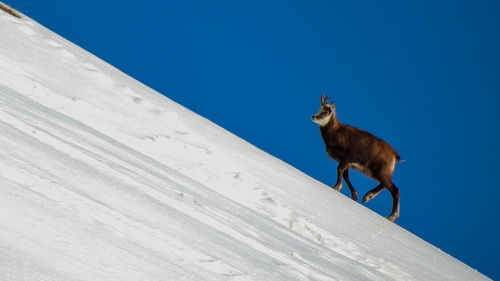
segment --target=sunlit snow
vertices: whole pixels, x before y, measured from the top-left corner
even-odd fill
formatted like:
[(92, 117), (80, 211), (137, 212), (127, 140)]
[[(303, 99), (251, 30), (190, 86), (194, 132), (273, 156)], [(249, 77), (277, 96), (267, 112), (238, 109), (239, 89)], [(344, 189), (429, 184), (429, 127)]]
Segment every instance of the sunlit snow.
[(0, 10), (0, 280), (232, 280), (236, 281), (255, 280), (490, 280), (484, 276), (377, 214), (226, 131), (131, 78), (94, 56), (46, 29), (27, 17), (18, 19)]

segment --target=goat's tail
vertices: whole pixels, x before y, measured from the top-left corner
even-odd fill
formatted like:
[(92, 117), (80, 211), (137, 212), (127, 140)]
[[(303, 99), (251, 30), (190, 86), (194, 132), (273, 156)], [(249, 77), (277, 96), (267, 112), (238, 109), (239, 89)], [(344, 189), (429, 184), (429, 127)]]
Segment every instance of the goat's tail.
[(400, 155), (397, 153), (396, 153), (395, 157), (396, 155), (396, 161), (399, 162), (405, 162), (406, 160), (401, 159)]

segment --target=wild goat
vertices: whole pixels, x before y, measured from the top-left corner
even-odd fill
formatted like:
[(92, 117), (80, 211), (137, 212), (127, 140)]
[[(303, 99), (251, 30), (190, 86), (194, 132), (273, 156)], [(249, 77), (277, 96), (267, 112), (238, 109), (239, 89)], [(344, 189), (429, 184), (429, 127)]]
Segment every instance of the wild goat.
[(387, 218), (393, 222), (399, 215), (399, 191), (392, 181), (391, 177), (395, 166), (395, 161), (402, 161), (397, 152), (385, 141), (369, 133), (338, 121), (336, 115), (336, 110), (334, 100), (330, 104), (326, 103), (328, 98), (323, 93), (320, 98), (321, 105), (317, 113), (312, 116), (312, 121), (320, 125), (320, 130), (322, 138), (325, 144), (328, 155), (338, 162), (337, 171), (337, 180), (333, 187), (338, 192), (342, 187), (341, 179), (342, 175), (349, 188), (352, 200), (358, 201), (357, 192), (352, 185), (349, 179), (349, 168), (354, 168), (379, 182), (377, 186), (366, 193), (362, 198), (362, 202), (366, 202), (373, 198), (381, 192), (383, 188), (387, 188), (391, 194), (393, 199), (392, 211)]

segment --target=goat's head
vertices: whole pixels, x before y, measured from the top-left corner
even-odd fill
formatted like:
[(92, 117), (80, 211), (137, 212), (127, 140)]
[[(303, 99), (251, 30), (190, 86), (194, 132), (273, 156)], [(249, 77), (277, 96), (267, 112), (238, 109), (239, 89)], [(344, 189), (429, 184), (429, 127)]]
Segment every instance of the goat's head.
[(320, 125), (321, 126), (325, 126), (330, 120), (332, 116), (335, 112), (335, 104), (333, 100), (329, 105), (326, 100), (330, 98), (325, 96), (325, 94), (322, 94), (320, 98), (320, 108), (319, 106), (318, 112), (312, 115), (312, 121)]

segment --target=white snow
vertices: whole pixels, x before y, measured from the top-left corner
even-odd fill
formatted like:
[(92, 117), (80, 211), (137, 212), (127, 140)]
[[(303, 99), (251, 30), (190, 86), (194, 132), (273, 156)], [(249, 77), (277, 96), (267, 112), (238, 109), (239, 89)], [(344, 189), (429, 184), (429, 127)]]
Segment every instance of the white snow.
[(20, 20), (0, 10), (0, 280), (232, 280), (236, 281), (271, 280), (490, 280), (481, 274), (368, 209), (264, 152), (136, 81), (94, 56), (46, 29), (24, 15)]

